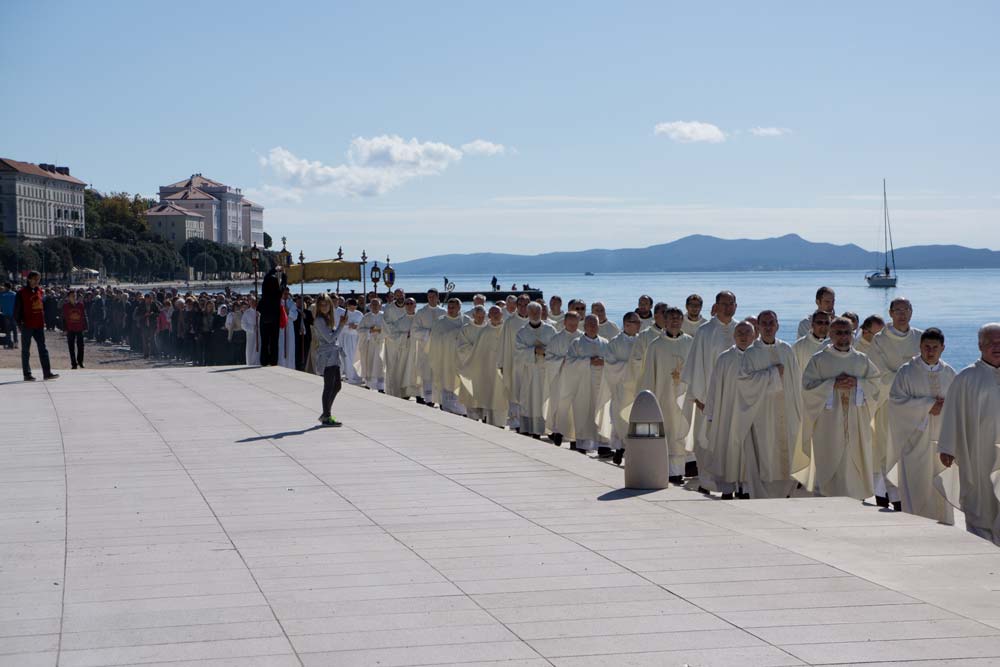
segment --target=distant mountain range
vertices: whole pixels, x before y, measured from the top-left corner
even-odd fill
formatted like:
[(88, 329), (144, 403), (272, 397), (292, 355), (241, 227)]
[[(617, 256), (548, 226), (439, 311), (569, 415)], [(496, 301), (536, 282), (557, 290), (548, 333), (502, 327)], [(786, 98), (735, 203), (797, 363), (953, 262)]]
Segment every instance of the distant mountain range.
[[(399, 263), (395, 267), (399, 272), (411, 275), (486, 274), (527, 274), (592, 272), (596, 273), (726, 271), (851, 269), (872, 270), (883, 266), (881, 253), (868, 251), (854, 244), (842, 245), (809, 242), (794, 233), (780, 237), (764, 239), (724, 239), (703, 235), (692, 235), (667, 243), (641, 248), (601, 249), (528, 255), (485, 253), (438, 255)], [(976, 249), (955, 245), (930, 245), (899, 248), (894, 251), (898, 270), (915, 269), (1000, 268), (1000, 252), (987, 249)]]

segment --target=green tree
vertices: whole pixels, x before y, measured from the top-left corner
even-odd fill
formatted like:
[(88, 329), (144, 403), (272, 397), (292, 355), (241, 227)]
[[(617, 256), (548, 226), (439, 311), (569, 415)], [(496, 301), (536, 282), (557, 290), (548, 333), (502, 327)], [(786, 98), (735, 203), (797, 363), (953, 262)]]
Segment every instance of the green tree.
[(267, 232), (263, 232), (263, 243), (265, 249), (270, 249), (273, 244), (272, 238)]
[(218, 266), (215, 258), (207, 252), (202, 252), (195, 256), (192, 263), (195, 270), (203, 274), (203, 278), (207, 275), (211, 275), (218, 272)]

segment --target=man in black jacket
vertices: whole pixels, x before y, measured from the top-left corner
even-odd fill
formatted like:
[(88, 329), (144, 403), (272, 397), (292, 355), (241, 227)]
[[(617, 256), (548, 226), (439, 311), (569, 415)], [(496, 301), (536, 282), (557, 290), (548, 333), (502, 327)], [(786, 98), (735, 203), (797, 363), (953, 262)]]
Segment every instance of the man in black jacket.
[[(261, 366), (273, 366), (278, 364), (278, 342), (280, 327), (281, 296), (287, 284), (287, 277), (281, 266), (274, 266), (264, 277), (261, 287), (261, 297), (258, 303), (257, 308), (259, 315), (260, 341), (260, 360)], [(281, 275), (280, 282), (278, 276), (279, 272)]]

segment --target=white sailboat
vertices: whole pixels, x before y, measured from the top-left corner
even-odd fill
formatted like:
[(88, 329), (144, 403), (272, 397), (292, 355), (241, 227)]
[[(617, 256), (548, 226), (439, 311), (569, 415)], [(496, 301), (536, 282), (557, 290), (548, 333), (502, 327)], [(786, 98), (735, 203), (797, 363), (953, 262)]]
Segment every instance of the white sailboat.
[[(883, 217), (884, 225), (883, 234), (884, 264), (883, 269), (865, 275), (869, 287), (880, 288), (891, 288), (897, 286), (897, 277), (892, 236), (888, 210), (885, 179), (883, 179)], [(890, 259), (892, 265), (890, 270)]]

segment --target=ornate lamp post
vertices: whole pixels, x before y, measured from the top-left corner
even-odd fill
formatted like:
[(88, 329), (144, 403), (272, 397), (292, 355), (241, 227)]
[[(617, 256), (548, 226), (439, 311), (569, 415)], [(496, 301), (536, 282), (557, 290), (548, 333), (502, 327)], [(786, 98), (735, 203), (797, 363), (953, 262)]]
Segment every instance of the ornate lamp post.
[(363, 313), (367, 305), (365, 301), (367, 297), (367, 289), (366, 285), (367, 277), (366, 268), (367, 262), (367, 258), (364, 248), (361, 255), (362, 270), (361, 271), (363, 281), (362, 304), (362, 311)]
[(258, 295), (258, 267), (260, 256), (260, 252), (257, 246), (256, 242), (254, 242), (250, 251), (250, 258), (253, 266), (254, 280), (254, 295), (256, 299)]
[(382, 273), (383, 277), (383, 281), (387, 290), (387, 295), (386, 304), (391, 300), (391, 289), (395, 281), (395, 270), (390, 264), (390, 257), (387, 255), (385, 266)]

